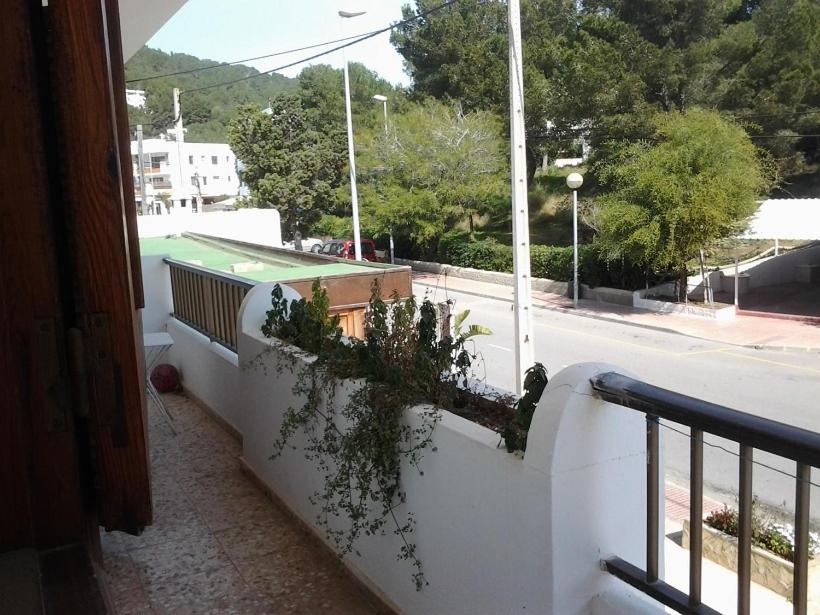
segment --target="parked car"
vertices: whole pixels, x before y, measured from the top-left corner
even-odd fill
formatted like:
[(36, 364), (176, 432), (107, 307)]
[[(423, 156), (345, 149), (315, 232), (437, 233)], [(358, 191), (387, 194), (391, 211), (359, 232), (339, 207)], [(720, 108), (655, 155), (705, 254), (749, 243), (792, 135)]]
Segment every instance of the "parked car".
[[(326, 255), (333, 256), (350, 260), (355, 260), (355, 253), (354, 242), (351, 240), (334, 240), (327, 241), (322, 247), (320, 253)], [(369, 239), (362, 239), (360, 243), (361, 249), (362, 259), (372, 262), (377, 262), (376, 251), (374, 242)]]

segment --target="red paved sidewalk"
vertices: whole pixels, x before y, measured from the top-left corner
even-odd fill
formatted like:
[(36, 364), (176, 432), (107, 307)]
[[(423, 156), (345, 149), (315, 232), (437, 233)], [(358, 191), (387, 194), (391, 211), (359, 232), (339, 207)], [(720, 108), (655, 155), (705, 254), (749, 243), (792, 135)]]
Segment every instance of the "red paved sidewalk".
[[(733, 345), (748, 346), (777, 350), (795, 350), (820, 351), (820, 326), (815, 322), (804, 322), (788, 319), (738, 315), (733, 322), (718, 322), (709, 319), (671, 314), (661, 314), (619, 305), (593, 301), (581, 300), (577, 309), (572, 307), (572, 301), (562, 295), (537, 291), (533, 291), (533, 304), (540, 307), (575, 313), (585, 316), (639, 326), (662, 329), (690, 336)], [(413, 282), (427, 286), (441, 299), (447, 290), (512, 301), (514, 288), (503, 285), (429, 273), (413, 272)]]

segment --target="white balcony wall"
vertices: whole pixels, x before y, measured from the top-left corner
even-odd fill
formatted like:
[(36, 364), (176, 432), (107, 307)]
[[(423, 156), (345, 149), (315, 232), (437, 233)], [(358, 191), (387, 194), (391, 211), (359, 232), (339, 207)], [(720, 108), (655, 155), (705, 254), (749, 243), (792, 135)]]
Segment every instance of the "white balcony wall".
[[(445, 411), (434, 433), (435, 453), (428, 450), (421, 465), (424, 475), (409, 466), (401, 470), (408, 503), (399, 512), (412, 511), (417, 523), (414, 539), (430, 585), (417, 592), (411, 580), (412, 569), (408, 562), (396, 560), (400, 539), (392, 534), (363, 538), (357, 546), (362, 555), (345, 558), (345, 564), (398, 612), (423, 614), (530, 613), (565, 615), (594, 612), (601, 604), (612, 605), (611, 613), (629, 612), (637, 602), (645, 612), (663, 612), (600, 568), (600, 560), (615, 554), (643, 567), (645, 560), (645, 422), (642, 414), (597, 400), (591, 393), (590, 376), (613, 368), (598, 364), (585, 364), (568, 367), (553, 378), (538, 407), (530, 432), (529, 449), (523, 458), (505, 452), (496, 433)], [(299, 450), (286, 450), (280, 458), (270, 459), (286, 409), (303, 403), (291, 392), (297, 376), (278, 367), (282, 357), (298, 371), (310, 357), (264, 338), (258, 330), (269, 303), (271, 285), (258, 285), (248, 294), (240, 314), (239, 361), (239, 424), (243, 437), (243, 460), (246, 466), (307, 525), (321, 535), (309, 497), (323, 485), (321, 475)], [(419, 426), (423, 407), (408, 410), (408, 423)], [(298, 447), (303, 442), (298, 434), (292, 442)], [(356, 386), (348, 381), (343, 390)]]
[[(424, 475), (409, 466), (402, 469), (408, 504), (398, 512), (413, 512), (417, 522), (414, 539), (430, 585), (416, 592), (409, 562), (396, 560), (400, 539), (390, 534), (362, 539), (357, 546), (362, 556), (348, 556), (343, 563), (390, 606), (403, 613), (433, 615), (529, 613), (557, 615), (588, 613), (663, 613), (663, 609), (601, 569), (599, 561), (615, 554), (639, 566), (645, 566), (645, 420), (640, 413), (600, 401), (591, 394), (590, 376), (614, 368), (600, 364), (580, 364), (564, 369), (551, 380), (536, 412), (530, 432), (529, 449), (523, 457), (505, 452), (496, 433), (445, 411), (433, 435), (437, 452), (427, 451), (421, 464)], [(143, 322), (163, 325), (176, 342), (166, 358), (180, 369), (186, 389), (242, 434), (244, 466), (264, 483), (278, 499), (320, 537), (325, 537), (315, 523), (316, 511), (308, 498), (322, 486), (321, 475), (299, 450), (289, 450), (276, 460), (270, 459), (286, 408), (302, 404), (292, 393), (295, 374), (277, 369), (283, 355), (297, 370), (310, 358), (298, 357), (262, 336), (258, 329), (269, 306), (272, 284), (257, 285), (246, 298), (239, 316), (239, 355), (233, 354), (182, 323), (168, 318), (170, 295), (167, 268), (159, 258), (143, 258), (147, 305)], [(407, 410), (407, 422), (418, 426), (422, 407)], [(355, 382), (341, 385), (349, 391)]]
[(235, 211), (215, 212), (192, 214), (175, 211), (168, 215), (144, 215), (138, 217), (138, 233), (140, 238), (163, 237), (189, 232), (242, 241), (270, 247), (282, 248), (280, 217), (278, 211), (271, 209), (243, 209)]

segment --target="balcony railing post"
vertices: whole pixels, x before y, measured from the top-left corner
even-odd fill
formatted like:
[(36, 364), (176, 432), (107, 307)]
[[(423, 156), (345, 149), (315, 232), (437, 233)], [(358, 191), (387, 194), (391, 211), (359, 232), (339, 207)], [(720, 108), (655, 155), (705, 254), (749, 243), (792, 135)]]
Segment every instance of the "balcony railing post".
[(811, 475), (811, 466), (801, 463), (797, 463), (796, 470), (796, 493), (795, 502), (794, 547), (793, 610), (795, 615), (807, 615), (808, 588), (809, 534), (809, 522)]
[(703, 493), (703, 431), (692, 428), (691, 432), (690, 447), (690, 498), (689, 579), (689, 604), (694, 607), (699, 606), (702, 600), (701, 593), (702, 569)]
[(738, 530), (738, 585), (737, 592), (738, 596), (737, 607), (738, 615), (746, 615), (750, 614), (751, 590), (751, 550), (752, 528), (752, 490), (753, 450), (751, 446), (741, 444), (740, 448), (739, 471), (739, 507)]
[(660, 521), (659, 500), (660, 474), (659, 451), (659, 420), (657, 416), (647, 415), (647, 443), (646, 447), (647, 461), (647, 506), (646, 529), (646, 554), (647, 568), (646, 579), (648, 583), (653, 583), (658, 580), (659, 568), (659, 529)]

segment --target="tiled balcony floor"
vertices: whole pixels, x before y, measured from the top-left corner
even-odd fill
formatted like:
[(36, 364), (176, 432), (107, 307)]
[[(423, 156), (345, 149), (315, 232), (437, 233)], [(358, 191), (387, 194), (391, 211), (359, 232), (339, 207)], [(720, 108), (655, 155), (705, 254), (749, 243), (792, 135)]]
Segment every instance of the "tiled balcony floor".
[(179, 433), (175, 438), (154, 407), (149, 403), (149, 429), (153, 478), (154, 522), (139, 538), (118, 532), (102, 533), (104, 559), (110, 590), (119, 615), (138, 613), (303, 614), (330, 613), (343, 615), (379, 612), (341, 569), (338, 562), (303, 533), (299, 526), (277, 507), (239, 469), (240, 444), (197, 405), (180, 393), (164, 396)]

